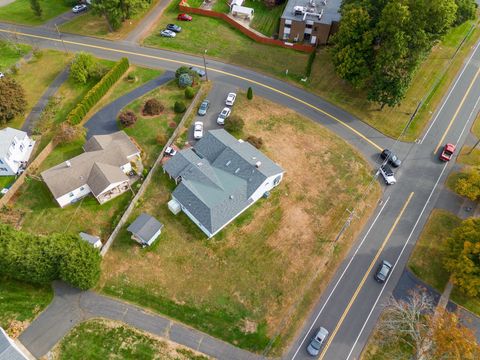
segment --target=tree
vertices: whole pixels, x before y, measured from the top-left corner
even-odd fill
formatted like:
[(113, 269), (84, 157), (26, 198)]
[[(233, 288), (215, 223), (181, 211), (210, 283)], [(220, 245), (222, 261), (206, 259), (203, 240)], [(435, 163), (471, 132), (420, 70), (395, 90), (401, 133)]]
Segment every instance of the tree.
[(188, 73), (184, 73), (180, 75), (178, 79), (178, 85), (182, 88), (184, 88), (192, 86), (193, 82), (193, 78)]
[(80, 126), (76, 126), (72, 125), (67, 122), (63, 122), (57, 131), (53, 140), (56, 145), (61, 144), (66, 144), (85, 137), (85, 128)]
[(154, 98), (147, 100), (145, 104), (143, 109), (143, 113), (150, 116), (157, 115), (164, 111), (164, 105), (157, 99)]
[(39, 0), (30, 0), (30, 6), (34, 13), (37, 17), (41, 17), (43, 12), (41, 7), (40, 2)]
[(247, 98), (248, 100), (252, 100), (253, 98), (253, 91), (252, 87), (249, 87), (247, 91)]
[(477, 296), (480, 292), (480, 219), (475, 218), (471, 218), (462, 222), (460, 226), (454, 230), (451, 237), (447, 239), (447, 244), (444, 257), (444, 265), (446, 270), (450, 272), (452, 283), (460, 289), (464, 293), (469, 296)]
[(246, 141), (250, 143), (252, 145), (258, 149), (260, 149), (263, 145), (263, 140), (261, 137), (257, 137), (252, 135), (249, 135), (246, 139)]
[(185, 97), (185, 98), (189, 99), (193, 99), (195, 95), (195, 91), (194, 90), (192, 87), (189, 86), (185, 88), (185, 93), (184, 91)]
[(25, 98), (25, 93), (23, 87), (18, 83), (11, 77), (5, 77), (0, 80), (0, 124), (3, 125), (12, 120), (17, 116), (23, 114), (25, 110), (27, 104)]
[(174, 105), (174, 109), (175, 113), (184, 113), (186, 111), (186, 107), (184, 102), (178, 101), (176, 101)]
[(475, 15), (477, 7), (478, 6), (474, 0), (455, 0), (457, 6), (457, 10), (454, 23), (455, 25), (459, 25), (465, 22), (465, 21), (475, 19)]
[(121, 4), (121, 0), (96, 0), (92, 1), (91, 8), (92, 13), (100, 16), (104, 17), (108, 25), (110, 33), (120, 28), (123, 20), (123, 14)]
[(244, 121), (240, 116), (236, 115), (231, 115), (225, 123), (224, 128), (227, 131), (231, 133), (240, 133), (243, 129), (244, 125)]
[(123, 127), (129, 127), (133, 125), (134, 125), (137, 120), (137, 116), (136, 115), (133, 111), (129, 110), (126, 110), (119, 115), (119, 120)]
[(75, 56), (70, 68), (70, 75), (76, 82), (85, 84), (89, 79), (91, 75), (95, 68), (95, 61), (92, 55), (88, 53), (82, 52), (78, 52)]
[(456, 182), (455, 181), (454, 188), (455, 192), (470, 199), (474, 201), (480, 197), (480, 170), (477, 168), (472, 168), (461, 174)]

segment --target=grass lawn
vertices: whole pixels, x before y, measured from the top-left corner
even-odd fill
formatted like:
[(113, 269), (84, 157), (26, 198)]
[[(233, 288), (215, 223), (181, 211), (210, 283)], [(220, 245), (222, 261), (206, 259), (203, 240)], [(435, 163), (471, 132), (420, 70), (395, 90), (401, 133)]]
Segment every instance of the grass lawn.
[[(303, 77), (307, 60), (308, 54), (275, 46), (260, 44), (252, 40), (221, 20), (203, 16), (195, 15), (192, 22), (182, 22), (176, 20), (178, 3), (174, 1), (169, 6), (149, 37), (144, 40), (144, 45), (202, 55), (207, 48), (209, 57), (218, 58), (230, 63), (234, 63), (246, 67), (256, 68), (266, 73), (270, 73), (285, 79), (285, 70), (289, 69), (289, 77), (298, 80)], [(175, 23), (182, 26), (182, 32), (174, 39), (161, 37), (158, 32), (169, 23)], [(268, 56), (257, 56), (260, 54), (268, 54)]]
[(151, 9), (158, 3), (158, 0), (152, 0), (150, 5), (148, 8), (141, 11), (131, 19), (125, 21), (117, 31), (111, 32), (110, 33), (107, 21), (102, 17), (95, 15), (89, 11), (76, 17), (72, 20), (60, 26), (60, 31), (69, 33), (82, 34), (82, 35), (98, 37), (114, 40), (124, 39), (139, 23), (148, 12)]
[(4, 328), (7, 332), (13, 332), (15, 336), (23, 329), (27, 327), (30, 322), (50, 303), (53, 298), (53, 291), (51, 286), (46, 286), (32, 285), (5, 278), (0, 278), (0, 326)]
[(16, 44), (12, 42), (0, 41), (0, 53), (2, 54), (0, 58), (0, 71), (4, 72), (21, 59), (31, 48), (29, 45), (20, 44)]
[(386, 107), (383, 111), (379, 111), (379, 106), (366, 101), (366, 93), (355, 89), (336, 75), (328, 53), (328, 49), (324, 48), (319, 51), (313, 66), (312, 75), (306, 87), (311, 91), (315, 92), (327, 100), (347, 110), (378, 130), (389, 136), (396, 137), (400, 134), (420, 100), (426, 95), (439, 78), (440, 80), (431, 95), (425, 102), (403, 139), (410, 142), (420, 136), (425, 126), (430, 119), (457, 73), (463, 64), (465, 59), (480, 36), (480, 29), (476, 28), (470, 35), (445, 75), (443, 74), (449, 62), (457, 47), (468, 32), (474, 22), (470, 21), (450, 30), (439, 45), (435, 46), (431, 53), (419, 68), (416, 73), (404, 100), (401, 105), (392, 109)]
[[(144, 166), (152, 166), (159, 154), (165, 143), (159, 142), (157, 138), (159, 134), (163, 134), (166, 141), (171, 135), (184, 114), (176, 114), (173, 110), (174, 103), (177, 101), (183, 101), (188, 108), (191, 101), (185, 98), (184, 93), (184, 89), (180, 89), (173, 80), (172, 82), (157, 88), (126, 106), (124, 110), (132, 110), (137, 114), (138, 120), (133, 126), (123, 129), (126, 133), (132, 137), (143, 150), (142, 158)], [(142, 116), (142, 110), (145, 102), (152, 98), (158, 99), (164, 105), (165, 109), (159, 116)]]
[(56, 360), (81, 360), (85, 359), (98, 360), (102, 359), (129, 360), (145, 360), (149, 359), (168, 360), (208, 360), (209, 358), (189, 349), (161, 338), (148, 334), (119, 322), (100, 319), (89, 320), (76, 326), (70, 332), (56, 347), (53, 352), (51, 359)]
[(270, 37), (278, 33), (279, 28), (280, 18), (283, 12), (287, 2), (284, 2), (284, 4), (276, 6), (272, 9), (268, 8), (263, 1), (255, 0), (246, 0), (243, 5), (254, 9), (254, 16), (250, 25), (254, 29)]
[[(268, 200), (263, 199), (250, 208), (214, 238), (207, 240), (201, 231), (183, 213), (175, 216), (166, 207), (175, 184), (159, 169), (131, 217), (129, 223), (142, 211), (154, 216), (165, 225), (161, 236), (151, 248), (142, 249), (133, 242), (124, 227), (103, 262), (103, 272), (99, 287), (100, 291), (141, 305), (167, 315), (238, 346), (255, 351), (262, 351), (279, 329), (281, 333), (274, 346), (277, 354), (304, 319), (314, 300), (325, 286), (367, 218), (379, 197), (379, 188), (365, 189), (371, 178), (370, 166), (349, 145), (327, 130), (287, 109), (257, 97), (249, 103), (243, 94), (238, 96), (234, 111), (246, 121), (244, 135), (253, 134), (263, 137), (264, 145), (262, 151), (286, 168), (286, 176), (279, 188), (275, 189)], [(353, 224), (337, 244), (332, 243), (346, 216), (345, 208), (350, 204), (359, 202), (360, 219)], [(293, 305), (300, 303), (291, 317), (287, 316)], [(307, 168), (310, 176), (303, 176)], [(359, 200), (366, 192), (368, 197)]]
[(16, 178), (16, 176), (1, 176), (0, 179), (0, 190), (11, 185), (14, 181)]
[(65, 0), (40, 0), (40, 4), (43, 12), (41, 17), (36, 16), (30, 6), (30, 0), (16, 0), (15, 2), (0, 8), (0, 21), (16, 23), (28, 25), (38, 25), (42, 24), (48, 20), (57, 16), (65, 12), (70, 11), (72, 6), (77, 2), (73, 0), (69, 1)]

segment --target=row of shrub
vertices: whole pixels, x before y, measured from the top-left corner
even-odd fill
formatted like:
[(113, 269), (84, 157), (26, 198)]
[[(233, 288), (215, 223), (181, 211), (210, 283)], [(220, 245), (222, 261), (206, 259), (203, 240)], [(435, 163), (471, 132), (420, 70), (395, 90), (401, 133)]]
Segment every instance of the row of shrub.
[(60, 279), (80, 289), (90, 289), (98, 282), (100, 275), (101, 257), (99, 251), (86, 242), (80, 239), (78, 235), (70, 234), (55, 234), (44, 236), (18, 231), (8, 225), (0, 224), (0, 274), (17, 280), (40, 284), (44, 284)]
[(94, 86), (68, 115), (67, 120), (70, 124), (75, 125), (79, 124), (89, 111), (107, 92), (122, 75), (126, 72), (129, 67), (129, 62), (127, 58), (122, 58), (119, 62), (115, 64), (109, 72)]

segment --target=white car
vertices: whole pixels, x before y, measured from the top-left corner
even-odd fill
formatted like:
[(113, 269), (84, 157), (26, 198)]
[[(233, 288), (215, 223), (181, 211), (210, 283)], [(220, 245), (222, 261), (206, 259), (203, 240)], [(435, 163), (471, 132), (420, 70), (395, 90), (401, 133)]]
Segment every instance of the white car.
[(233, 106), (234, 103), (236, 99), (236, 93), (235, 93), (232, 92), (227, 95), (226, 104), (228, 106)]
[(224, 125), (225, 121), (225, 119), (229, 117), (231, 113), (231, 109), (227, 107), (225, 107), (221, 112), (218, 117), (217, 120), (217, 124), (222, 125)]
[(72, 8), (72, 12), (75, 13), (79, 13), (83, 11), (86, 11), (87, 9), (87, 5), (83, 4), (79, 5), (77, 5)]
[(5, 77), (4, 73), (0, 72), (0, 79)]
[(177, 34), (173, 31), (166, 29), (164, 31), (163, 29), (160, 33), (161, 36), (164, 37), (174, 38), (176, 35)]
[(387, 165), (384, 165), (380, 167), (379, 171), (382, 176), (384, 180), (387, 185), (392, 185), (396, 183), (396, 180), (394, 176), (393, 170)]
[(203, 122), (199, 121), (198, 121), (194, 123), (194, 139), (201, 139), (203, 136)]
[(165, 151), (165, 154), (170, 156), (174, 156), (177, 152), (174, 148), (173, 150), (173, 147), (167, 147)]

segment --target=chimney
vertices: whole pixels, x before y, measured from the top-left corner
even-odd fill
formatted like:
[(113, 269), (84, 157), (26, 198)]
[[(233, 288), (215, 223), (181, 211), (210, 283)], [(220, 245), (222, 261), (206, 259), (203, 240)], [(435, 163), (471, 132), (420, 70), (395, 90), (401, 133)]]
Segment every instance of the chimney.
[(70, 161), (68, 159), (65, 163), (67, 167), (71, 167), (72, 166)]
[(261, 165), (261, 161), (257, 161), (255, 165), (258, 169)]

